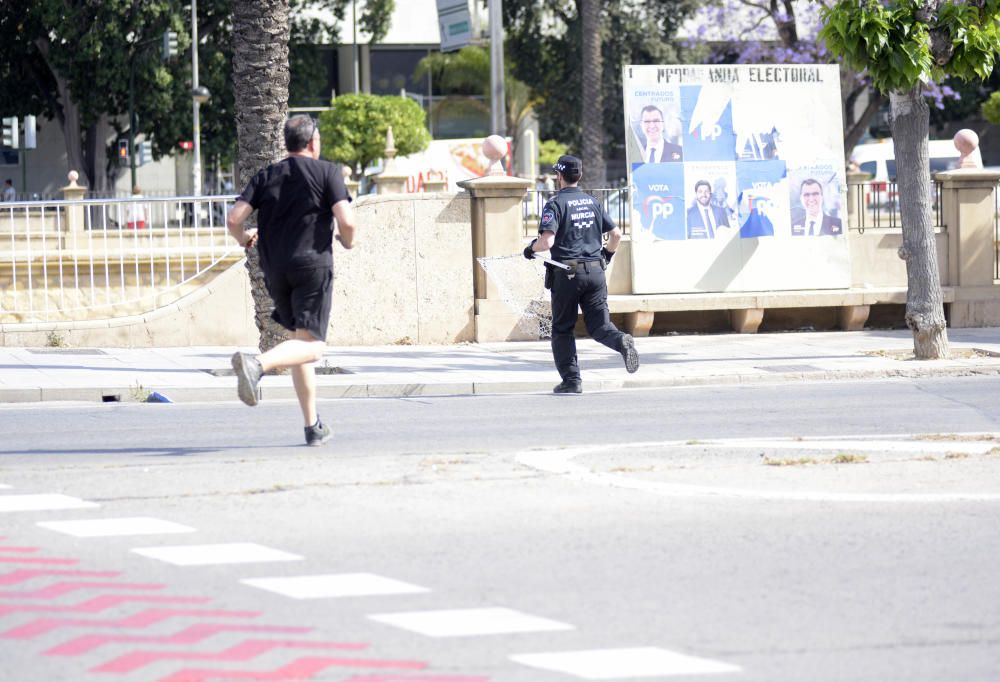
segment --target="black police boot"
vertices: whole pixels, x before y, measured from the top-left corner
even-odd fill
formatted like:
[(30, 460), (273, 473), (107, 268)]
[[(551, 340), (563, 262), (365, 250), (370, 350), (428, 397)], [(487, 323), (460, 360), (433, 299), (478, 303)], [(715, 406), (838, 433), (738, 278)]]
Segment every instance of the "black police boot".
[(582, 394), (582, 386), (580, 381), (563, 380), (562, 382), (554, 387), (553, 393), (558, 394)]
[(635, 345), (633, 337), (626, 333), (623, 337), (621, 354), (624, 360), (625, 366), (628, 373), (635, 373), (639, 367), (639, 357)]

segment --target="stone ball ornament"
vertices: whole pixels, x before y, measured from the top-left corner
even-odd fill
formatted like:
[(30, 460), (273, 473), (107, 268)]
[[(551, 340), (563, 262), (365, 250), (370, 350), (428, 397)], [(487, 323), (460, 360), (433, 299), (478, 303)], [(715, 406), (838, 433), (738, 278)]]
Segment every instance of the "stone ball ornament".
[(494, 134), (485, 138), (482, 143), (482, 150), (483, 154), (490, 162), (490, 166), (487, 175), (500, 175), (504, 174), (504, 170), (500, 160), (507, 154), (509, 147), (506, 139), (499, 135)]

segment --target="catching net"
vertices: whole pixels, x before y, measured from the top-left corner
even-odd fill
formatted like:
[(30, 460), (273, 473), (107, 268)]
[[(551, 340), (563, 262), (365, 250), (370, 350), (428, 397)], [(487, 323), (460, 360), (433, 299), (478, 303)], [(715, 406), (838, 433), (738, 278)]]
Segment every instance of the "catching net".
[(552, 313), (549, 293), (544, 287), (544, 263), (539, 260), (528, 260), (519, 254), (510, 256), (480, 257), (476, 259), (486, 274), (488, 279), (497, 289), (505, 305), (518, 316), (518, 329), (528, 335), (544, 339), (550, 339), (552, 330)]

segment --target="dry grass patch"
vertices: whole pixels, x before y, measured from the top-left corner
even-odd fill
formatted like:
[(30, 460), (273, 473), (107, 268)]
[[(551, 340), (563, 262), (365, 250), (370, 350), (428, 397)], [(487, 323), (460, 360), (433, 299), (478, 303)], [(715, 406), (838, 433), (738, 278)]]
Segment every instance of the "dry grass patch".
[(820, 463), (814, 458), (809, 457), (791, 458), (771, 458), (764, 456), (762, 462), (768, 466), (802, 466)]
[(829, 460), (832, 464), (844, 464), (867, 463), (869, 458), (865, 455), (844, 453), (840, 453)]
[(967, 453), (954, 452), (944, 454), (944, 460), (950, 460), (965, 459), (969, 457)]
[(939, 441), (962, 442), (970, 442), (993, 441), (1000, 440), (1000, 436), (993, 434), (924, 434), (911, 437), (911, 440), (922, 441)]

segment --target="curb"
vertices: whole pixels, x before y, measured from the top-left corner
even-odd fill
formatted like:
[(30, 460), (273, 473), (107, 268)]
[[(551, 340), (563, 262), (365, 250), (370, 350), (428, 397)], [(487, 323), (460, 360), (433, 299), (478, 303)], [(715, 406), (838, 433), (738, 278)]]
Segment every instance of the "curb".
[[(828, 370), (774, 373), (740, 373), (670, 376), (608, 380), (597, 379), (584, 382), (585, 393), (695, 386), (765, 385), (804, 381), (810, 382), (932, 378), (1000, 376), (1000, 364), (993, 366), (952, 365), (939, 367)], [(540, 379), (426, 383), (366, 383), (317, 385), (317, 399), (429, 397), (487, 395), (548, 394), (557, 382), (556, 376)], [(99, 388), (95, 387), (55, 387), (51, 388), (0, 388), (0, 404), (50, 402), (140, 403), (134, 390), (128, 387)], [(167, 397), (175, 403), (238, 402), (235, 385), (198, 387), (184, 386), (158, 386), (149, 388)], [(261, 386), (261, 400), (294, 400), (295, 394), (292, 385)]]

